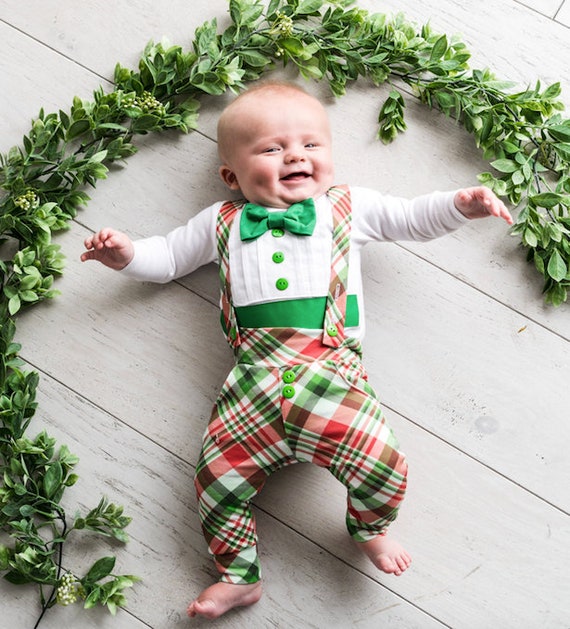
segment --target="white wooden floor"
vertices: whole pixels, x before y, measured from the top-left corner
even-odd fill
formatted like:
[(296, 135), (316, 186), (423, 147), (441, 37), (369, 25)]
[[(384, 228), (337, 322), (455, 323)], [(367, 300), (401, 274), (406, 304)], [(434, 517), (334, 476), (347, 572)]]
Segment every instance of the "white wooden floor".
[[(46, 429), (80, 457), (78, 484), (68, 492), (68, 509), (95, 505), (101, 494), (122, 505), (133, 518), (130, 543), (124, 549), (78, 539), (64, 563), (79, 572), (103, 553), (117, 553), (117, 571), (143, 577), (115, 619), (102, 612), (60, 607), (50, 611), (40, 627), (167, 629), (207, 625), (226, 628), (399, 628), (570, 628), (570, 393), (570, 306), (554, 309), (542, 305), (539, 280), (503, 224), (492, 220), (473, 222), (457, 234), (429, 244), (370, 246), (364, 260), (367, 307), (366, 365), (410, 462), (410, 490), (393, 532), (413, 553), (413, 567), (400, 579), (379, 574), (358, 553), (344, 533), (344, 492), (325, 472), (302, 465), (273, 477), (257, 504), (266, 592), (260, 604), (211, 623), (185, 618), (186, 602), (216, 578), (198, 525), (192, 479), (200, 441), (215, 395), (232, 361), (217, 324), (217, 276), (211, 267), (170, 286), (137, 285), (98, 265), (78, 262), (84, 236), (108, 223), (136, 237), (165, 232), (226, 193), (216, 177), (215, 122), (225, 99), (205, 100), (199, 134), (147, 138), (141, 151), (91, 194), (92, 200), (68, 232), (58, 238), (69, 260), (58, 299), (20, 316), (17, 331), (24, 359), (41, 374), (41, 405), (31, 431)], [(87, 99), (101, 83), (108, 89), (116, 61), (133, 68), (146, 41), (167, 36), (172, 43), (188, 46), (198, 25), (215, 17), (225, 22), (226, 0), (122, 1), (0, 0), (0, 151), (18, 143), (42, 105), (46, 111), (67, 110), (75, 94)], [(358, 85), (334, 103), (323, 85), (312, 88), (327, 101), (335, 132), (338, 181), (375, 187), (388, 193), (406, 195), (475, 184), (477, 173), (486, 169), (470, 138), (450, 121), (408, 99), (408, 132), (388, 148), (375, 141), (375, 118), (385, 92)], [(564, 100), (570, 106), (570, 0), (487, 0), (484, 4), (457, 0), (361, 0), (361, 6), (382, 12), (401, 11), (419, 24), (430, 20), (436, 31), (462, 34), (473, 54), (473, 67), (490, 66), (500, 77), (530, 84), (562, 80)], [(31, 629), (39, 610), (34, 592), (1, 582), (2, 627)]]

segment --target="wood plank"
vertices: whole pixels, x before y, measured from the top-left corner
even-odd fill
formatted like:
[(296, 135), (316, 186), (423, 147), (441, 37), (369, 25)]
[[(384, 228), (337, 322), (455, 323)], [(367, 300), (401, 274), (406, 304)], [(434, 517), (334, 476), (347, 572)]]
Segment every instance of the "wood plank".
[(547, 17), (554, 18), (559, 9), (561, 5), (561, 0), (520, 0), (520, 3), (526, 6)]
[(139, 57), (148, 41), (168, 40), (172, 44), (188, 46), (196, 27), (216, 17), (222, 24), (228, 11), (228, 2), (221, 0), (210, 2), (198, 1), (190, 4), (182, 0), (170, 1), (168, 7), (157, 11), (156, 3), (151, 0), (138, 0), (116, 3), (111, 6), (104, 0), (91, 0), (80, 5), (67, 1), (51, 5), (40, 0), (30, 0), (24, 5), (16, 0), (3, 0), (0, 15), (2, 19), (36, 38), (60, 53), (107, 79), (112, 81), (114, 69), (117, 62), (136, 69)]
[[(125, 421), (133, 427), (187, 459), (196, 460), (202, 434), (210, 415), (212, 403), (232, 363), (232, 358), (217, 323), (217, 308), (176, 284), (161, 286), (140, 284), (126, 279), (99, 264), (79, 263), (78, 258), (86, 231), (77, 224), (59, 240), (69, 258), (67, 272), (58, 283), (62, 298), (19, 316), (17, 337), (23, 344), (22, 357)], [(186, 438), (191, 427), (193, 439)]]
[[(0, 62), (0, 110), (2, 114), (0, 125), (2, 144), (0, 151), (4, 154), (12, 145), (21, 145), (23, 135), (29, 132), (32, 119), (37, 117), (42, 106), (46, 113), (61, 109), (68, 110), (72, 103), (73, 97), (80, 94), (89, 95), (101, 82), (100, 78), (71, 62), (20, 32), (0, 21), (0, 45), (3, 53)], [(4, 17), (4, 11), (0, 8), (0, 17)]]
[[(152, 0), (135, 0), (128, 4), (117, 4), (111, 8), (102, 0), (95, 0), (79, 5), (69, 2), (53, 7), (39, 0), (30, 0), (24, 5), (16, 0), (4, 0), (1, 18), (29, 33), (57, 50), (110, 79), (116, 62), (136, 64), (140, 52), (149, 40), (159, 41), (162, 37), (184, 46), (193, 35), (195, 27), (216, 17), (222, 27), (227, 21), (228, 3), (224, 0), (200, 1), (189, 5), (181, 0), (170, 3), (168, 11), (156, 11)], [(409, 19), (422, 24), (430, 21), (436, 30), (450, 34), (463, 33), (480, 64), (495, 69), (505, 78), (531, 83), (537, 78), (568, 81), (564, 68), (564, 55), (560, 55), (561, 45), (568, 41), (565, 29), (518, 2), (498, 0), (488, 0), (484, 13), (477, 7), (454, 0), (427, 0), (421, 4), (408, 0), (383, 2), (381, 7), (373, 0), (360, 0), (358, 5), (373, 12), (403, 12)], [(547, 14), (551, 12), (542, 1), (541, 12)], [(504, 24), (516, 24), (517, 28), (505, 29)]]
[(570, 468), (560, 450), (560, 444), (570, 440), (567, 412), (570, 402), (570, 392), (565, 383), (570, 369), (568, 343), (514, 311), (507, 309), (443, 272), (434, 273), (421, 262), (397, 247), (388, 245), (365, 251), (367, 263), (366, 275), (368, 331), (365, 343), (365, 360), (373, 382), (386, 405), (546, 499), (567, 510), (570, 506), (568, 492), (562, 479), (570, 477)]
[(556, 15), (556, 20), (567, 27), (570, 27), (570, 3), (567, 1), (565, 1)]

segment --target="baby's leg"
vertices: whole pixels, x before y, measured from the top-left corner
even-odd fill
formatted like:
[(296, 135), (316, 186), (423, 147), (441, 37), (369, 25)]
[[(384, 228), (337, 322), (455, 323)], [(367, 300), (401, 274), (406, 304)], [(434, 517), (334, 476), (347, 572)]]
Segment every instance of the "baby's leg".
[[(257, 548), (257, 538), (254, 517), (250, 507), (251, 500), (258, 494), (269, 474), (278, 469), (289, 460), (290, 451), (286, 447), (280, 410), (245, 367), (237, 366), (232, 371), (219, 396), (203, 443), (201, 455), (197, 465), (195, 480), (200, 518), (203, 532), (220, 574), (220, 582), (204, 590), (188, 607), (189, 616), (201, 615), (214, 618), (235, 607), (249, 605), (258, 601), (261, 595), (260, 570)], [(267, 376), (267, 370), (257, 370), (256, 374)], [(275, 377), (271, 377), (277, 387), (281, 382)]]
[[(410, 566), (411, 557), (401, 544), (388, 535), (386, 531), (390, 523), (396, 518), (399, 507), (404, 496), (407, 482), (407, 466), (404, 456), (398, 451), (396, 442), (390, 432), (390, 436), (375, 456), (362, 458), (360, 467), (350, 470), (350, 479), (346, 481), (348, 492), (347, 527), (354, 539), (377, 568), (388, 574), (400, 575)], [(385, 434), (387, 428), (382, 418), (382, 428), (381, 433)]]
[[(346, 486), (348, 493), (346, 522), (349, 532), (355, 541), (362, 543), (362, 549), (379, 569), (387, 573), (399, 575), (409, 566), (411, 558), (400, 544), (385, 534), (389, 524), (396, 518), (399, 506), (404, 498), (407, 480), (407, 463), (390, 428), (386, 424), (379, 402), (369, 385), (350, 365), (342, 378), (343, 365), (332, 369), (328, 364), (321, 366), (317, 376), (305, 375), (304, 388), (310, 390), (314, 383), (316, 395), (320, 390), (320, 396), (311, 409), (310, 422), (305, 420), (306, 416), (293, 405), (286, 420), (301, 426), (299, 433), (304, 437), (297, 444), (297, 456), (302, 460), (312, 460), (319, 465), (324, 465)], [(324, 381), (327, 381), (326, 396), (322, 394)]]

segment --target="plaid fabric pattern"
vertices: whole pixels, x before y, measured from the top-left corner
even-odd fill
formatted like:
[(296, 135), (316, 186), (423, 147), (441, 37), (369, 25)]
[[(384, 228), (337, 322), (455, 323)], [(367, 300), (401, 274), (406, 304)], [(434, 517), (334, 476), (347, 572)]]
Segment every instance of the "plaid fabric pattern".
[(238, 362), (229, 375), (216, 402), (204, 441), (195, 481), (199, 502), (199, 512), (205, 536), (223, 581), (234, 583), (252, 583), (260, 578), (256, 531), (250, 503), (262, 488), (269, 474), (287, 465), (298, 462), (310, 462), (326, 468), (348, 488), (346, 526), (356, 541), (366, 541), (383, 532), (394, 518), (405, 492), (407, 465), (392, 432), (385, 422), (377, 399), (369, 384), (360, 359), (359, 344), (351, 339), (337, 348), (322, 346), (320, 330), (305, 333), (298, 330), (281, 328), (274, 330), (243, 330), (237, 356)]
[(344, 339), (344, 316), (346, 309), (346, 295), (352, 214), (350, 192), (347, 186), (338, 186), (329, 189), (328, 194), (333, 204), (333, 240), (331, 262), (331, 277), (324, 322), (323, 343), (333, 347), (338, 347)]

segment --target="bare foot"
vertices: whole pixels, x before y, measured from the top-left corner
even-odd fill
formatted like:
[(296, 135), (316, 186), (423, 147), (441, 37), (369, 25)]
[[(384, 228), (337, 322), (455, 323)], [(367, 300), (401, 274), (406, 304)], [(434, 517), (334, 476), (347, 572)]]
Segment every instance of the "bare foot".
[(236, 607), (252, 605), (258, 601), (262, 594), (262, 589), (261, 582), (244, 585), (239, 585), (222, 582), (218, 582), (204, 590), (188, 607), (187, 612), (188, 616), (193, 617), (197, 615), (201, 615), (208, 618), (216, 618), (222, 615), (231, 609)]
[(410, 556), (398, 542), (389, 538), (385, 535), (378, 535), (377, 537), (367, 542), (359, 544), (366, 554), (376, 567), (386, 573), (399, 576), (408, 568), (412, 561)]

